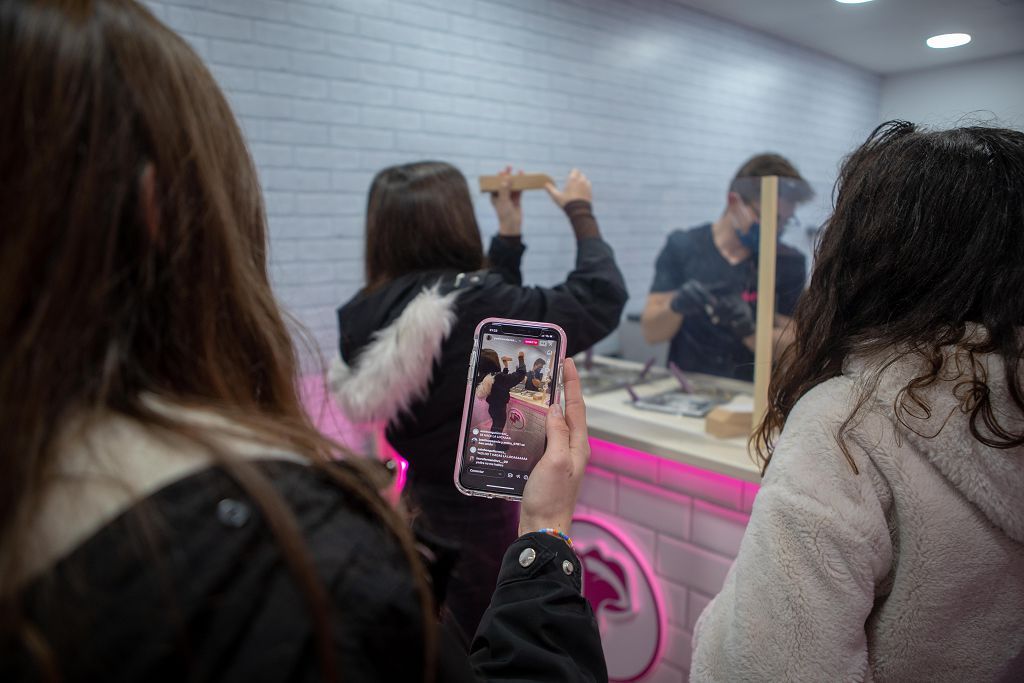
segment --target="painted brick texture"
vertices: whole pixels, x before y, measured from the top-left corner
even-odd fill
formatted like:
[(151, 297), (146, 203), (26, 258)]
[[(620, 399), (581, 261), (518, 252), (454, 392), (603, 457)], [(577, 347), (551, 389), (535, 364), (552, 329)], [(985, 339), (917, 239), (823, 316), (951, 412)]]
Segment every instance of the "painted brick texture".
[[(631, 458), (620, 454), (604, 453), (596, 465), (593, 458), (584, 480), (580, 512), (601, 517), (631, 539), (650, 560), (666, 611), (669, 629), (663, 660), (642, 680), (648, 682), (686, 679), (690, 664), (690, 645), (695, 624), (702, 610), (719, 590), (737, 552), (749, 517), (741, 500), (747, 489), (751, 498), (759, 487), (716, 475), (704, 478), (696, 477), (694, 468), (655, 458)], [(662, 485), (655, 485), (630, 475), (629, 467), (635, 460), (642, 479), (647, 479), (653, 464)], [(689, 495), (676, 493), (682, 480)], [(599, 443), (593, 452), (602, 452)], [(664, 482), (678, 484), (669, 488)]]
[[(651, 278), (654, 258), (668, 230), (714, 219), (722, 208), (725, 186), (737, 166), (750, 154), (769, 149), (789, 155), (814, 184), (821, 200), (800, 217), (811, 224), (823, 215), (839, 158), (863, 137), (878, 117), (879, 78), (818, 54), (696, 12), (668, 0), (419, 0), (153, 0), (147, 4), (197, 49), (228, 94), (255, 155), (270, 207), (272, 273), (282, 300), (312, 333), (321, 353), (334, 354), (337, 332), (331, 311), (360, 287), (364, 193), (375, 171), (385, 165), (430, 157), (452, 161), (470, 178), (511, 164), (561, 177), (574, 165), (583, 168), (594, 182), (596, 211), (608, 241), (615, 247), (633, 297), (628, 310), (639, 310)], [(573, 242), (566, 222), (541, 192), (525, 198), (526, 282), (555, 285), (572, 266)], [(496, 230), (496, 222), (487, 199), (477, 197), (477, 211), (485, 237)], [(325, 279), (324, 264), (336, 269)]]

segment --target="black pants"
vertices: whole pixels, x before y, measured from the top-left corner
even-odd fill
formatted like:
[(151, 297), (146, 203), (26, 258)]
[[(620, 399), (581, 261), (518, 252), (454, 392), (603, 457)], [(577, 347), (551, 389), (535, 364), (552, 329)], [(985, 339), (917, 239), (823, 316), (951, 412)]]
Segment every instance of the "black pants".
[(482, 616), (490, 602), (503, 556), (509, 545), (517, 538), (519, 506), (512, 502), (463, 496), (451, 485), (437, 487), (421, 485), (411, 480), (408, 493), (428, 528), (434, 533), (461, 546), (459, 557), (448, 583), (446, 607), (467, 638), (472, 639)]
[(488, 413), (492, 420), (492, 424), (491, 431), (499, 432), (503, 432), (507, 418), (507, 403), (503, 403), (499, 404), (495, 403), (488, 403)]

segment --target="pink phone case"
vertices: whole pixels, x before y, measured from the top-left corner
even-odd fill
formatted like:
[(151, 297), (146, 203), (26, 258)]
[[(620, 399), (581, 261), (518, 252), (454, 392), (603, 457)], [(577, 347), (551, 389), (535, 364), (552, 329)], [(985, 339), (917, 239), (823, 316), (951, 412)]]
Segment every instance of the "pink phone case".
[(472, 414), (473, 404), (471, 400), (473, 387), (473, 377), (475, 373), (480, 336), (485, 324), (498, 323), (554, 330), (558, 333), (560, 339), (557, 376), (554, 397), (555, 402), (561, 401), (562, 375), (564, 364), (567, 340), (564, 330), (556, 324), (500, 318), (487, 318), (480, 322), (474, 332), (473, 346), (468, 369), (463, 415), (460, 430), (460, 436), (453, 478), (455, 486), (462, 494), (487, 498), (499, 498), (518, 502), (522, 497), (518, 495), (487, 492), (465, 488), (460, 481), (467, 426)]

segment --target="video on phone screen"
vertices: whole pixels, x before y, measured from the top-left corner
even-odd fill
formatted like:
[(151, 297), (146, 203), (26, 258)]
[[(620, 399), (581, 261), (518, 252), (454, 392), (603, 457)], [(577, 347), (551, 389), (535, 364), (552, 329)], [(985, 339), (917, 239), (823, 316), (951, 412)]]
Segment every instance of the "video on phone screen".
[(506, 334), (486, 333), (482, 335), (471, 395), (472, 409), (463, 451), (462, 484), (466, 487), (499, 493), (520, 495), (533, 467), (544, 451), (546, 416), (557, 382), (558, 344), (556, 340)]

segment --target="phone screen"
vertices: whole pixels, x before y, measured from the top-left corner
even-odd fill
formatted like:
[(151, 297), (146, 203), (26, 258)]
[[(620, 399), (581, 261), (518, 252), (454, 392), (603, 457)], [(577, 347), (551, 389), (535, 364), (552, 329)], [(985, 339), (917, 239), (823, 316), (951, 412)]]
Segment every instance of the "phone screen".
[(546, 414), (557, 393), (562, 355), (562, 334), (560, 329), (537, 323), (488, 322), (482, 326), (478, 335), (469, 380), (471, 384), (467, 406), (458, 479), (462, 488), (496, 495), (520, 497), (534, 467), (543, 454), (546, 443)]

